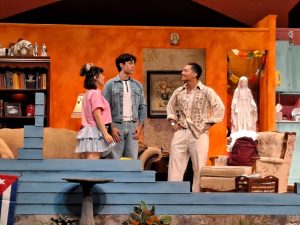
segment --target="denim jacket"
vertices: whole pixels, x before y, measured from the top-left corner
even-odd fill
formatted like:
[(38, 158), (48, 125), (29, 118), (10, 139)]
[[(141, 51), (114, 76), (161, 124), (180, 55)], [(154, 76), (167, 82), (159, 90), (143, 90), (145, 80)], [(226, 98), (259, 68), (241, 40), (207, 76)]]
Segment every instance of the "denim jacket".
[[(105, 98), (109, 103), (111, 108), (112, 118), (112, 122), (123, 122), (123, 84), (118, 74), (117, 76), (109, 80), (105, 85), (104, 89), (102, 93)], [(147, 107), (146, 102), (144, 96), (143, 87), (141, 83), (137, 81), (130, 78), (130, 85), (132, 97), (132, 105), (133, 121), (136, 122), (144, 123), (146, 117), (147, 111)]]

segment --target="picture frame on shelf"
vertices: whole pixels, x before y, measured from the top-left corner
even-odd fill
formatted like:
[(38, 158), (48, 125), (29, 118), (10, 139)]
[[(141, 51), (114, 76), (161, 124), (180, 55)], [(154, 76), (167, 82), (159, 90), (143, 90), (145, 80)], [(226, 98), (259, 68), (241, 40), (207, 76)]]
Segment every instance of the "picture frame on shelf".
[(11, 117), (20, 116), (22, 115), (21, 104), (22, 103), (14, 103), (8, 102), (4, 102), (4, 115), (7, 117)]
[(148, 118), (167, 118), (167, 113), (166, 108), (169, 100), (175, 89), (183, 85), (183, 83), (181, 80), (181, 71), (177, 70), (164, 70), (154, 71), (150, 70), (152, 71), (147, 71), (147, 92)]

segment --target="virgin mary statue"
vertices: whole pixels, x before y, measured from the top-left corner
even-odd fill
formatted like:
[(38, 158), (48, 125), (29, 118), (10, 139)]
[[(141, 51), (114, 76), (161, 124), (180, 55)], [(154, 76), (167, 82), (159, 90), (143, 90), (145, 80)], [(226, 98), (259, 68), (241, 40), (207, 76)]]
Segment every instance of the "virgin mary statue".
[(258, 116), (257, 115), (257, 107), (252, 95), (251, 91), (248, 87), (248, 80), (245, 76), (241, 76), (239, 80), (238, 87), (235, 89), (231, 106), (231, 122), (232, 126), (231, 131), (232, 133), (237, 131), (242, 130), (256, 131), (256, 124)]

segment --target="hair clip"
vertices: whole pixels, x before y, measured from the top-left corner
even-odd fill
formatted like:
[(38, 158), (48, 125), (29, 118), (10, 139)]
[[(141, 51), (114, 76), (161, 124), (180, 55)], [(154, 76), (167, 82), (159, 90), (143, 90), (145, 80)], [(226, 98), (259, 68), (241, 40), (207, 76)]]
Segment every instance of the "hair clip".
[(89, 71), (91, 68), (92, 66), (93, 68), (93, 64), (91, 63), (87, 63), (86, 66), (86, 71)]

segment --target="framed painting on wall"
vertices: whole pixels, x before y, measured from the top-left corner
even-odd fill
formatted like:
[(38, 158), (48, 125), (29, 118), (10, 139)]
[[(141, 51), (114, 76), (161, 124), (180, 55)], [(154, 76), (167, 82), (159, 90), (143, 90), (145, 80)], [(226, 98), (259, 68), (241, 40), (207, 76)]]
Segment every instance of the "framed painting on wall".
[(175, 89), (183, 85), (183, 83), (181, 80), (181, 71), (177, 70), (169, 70), (165, 71), (161, 70), (159, 71), (147, 71), (147, 94), (148, 116), (150, 118), (166, 118), (167, 114), (166, 109), (168, 102)]

